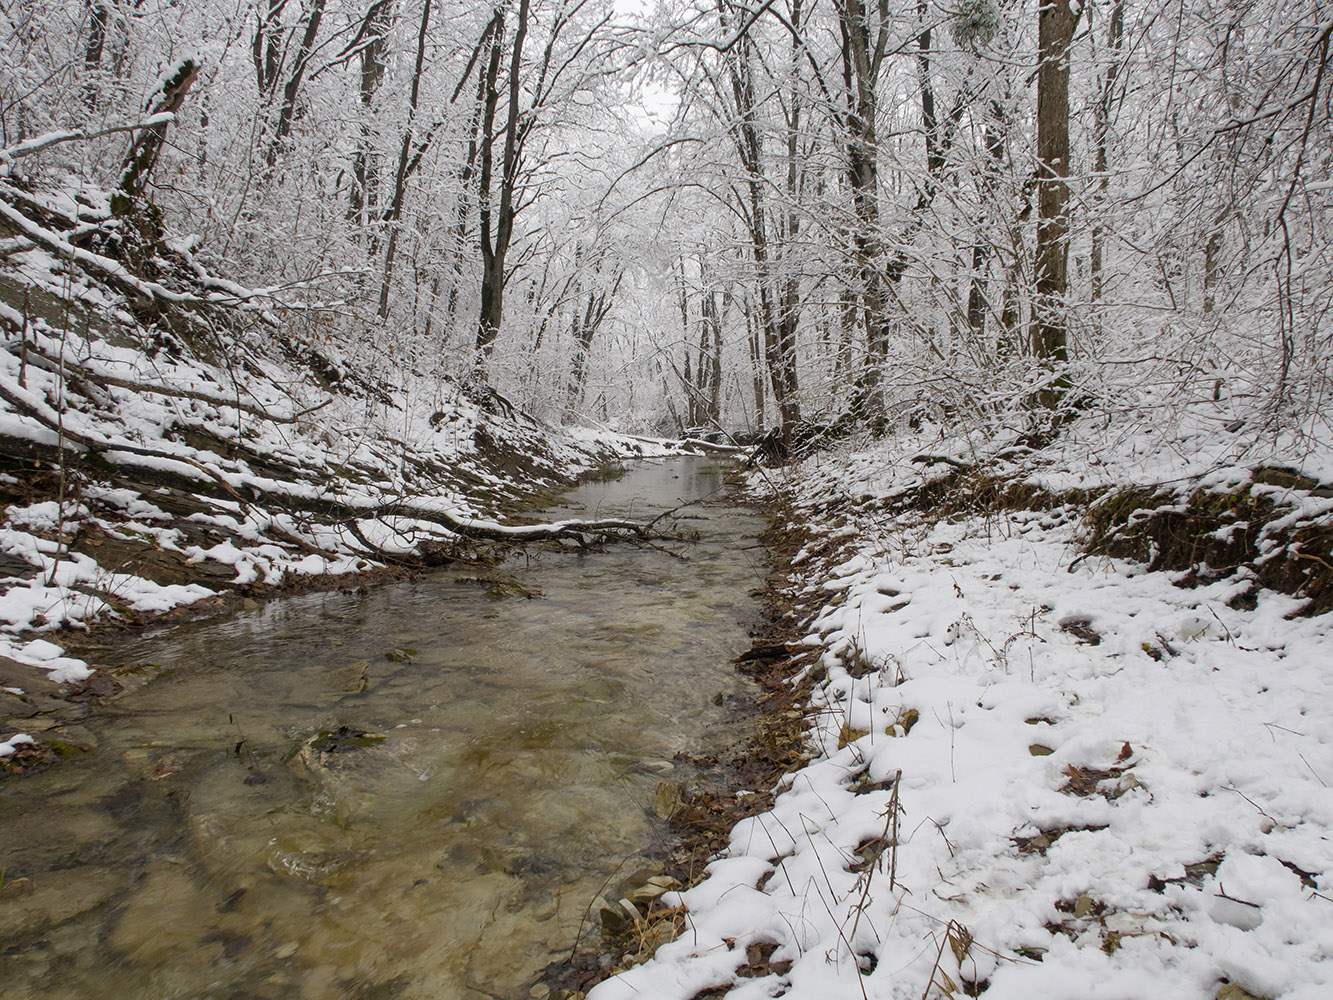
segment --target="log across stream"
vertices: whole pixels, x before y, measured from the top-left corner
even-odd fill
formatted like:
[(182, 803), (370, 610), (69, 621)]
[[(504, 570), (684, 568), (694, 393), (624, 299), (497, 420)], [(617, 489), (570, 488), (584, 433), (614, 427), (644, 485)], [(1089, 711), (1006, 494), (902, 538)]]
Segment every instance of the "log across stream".
[(619, 481), (581, 486), (560, 516), (649, 518), (686, 500), (701, 541), (669, 552), (620, 544), (595, 552), (532, 552), (493, 569), (448, 571), (360, 594), (323, 593), (275, 601), (225, 621), (191, 625), (114, 649), (115, 661), (142, 666), (149, 682), (88, 715), (98, 749), (32, 777), (0, 785), (0, 866), (23, 890), (0, 895), (4, 993), (12, 998), (300, 997), (525, 997), (544, 966), (569, 954), (589, 906), (609, 877), (634, 869), (666, 832), (651, 808), (660, 783), (689, 779), (673, 755), (727, 743), (722, 702), (746, 687), (728, 661), (747, 646), (765, 570), (754, 542), (760, 519), (719, 499), (723, 472), (705, 459), (641, 465)]

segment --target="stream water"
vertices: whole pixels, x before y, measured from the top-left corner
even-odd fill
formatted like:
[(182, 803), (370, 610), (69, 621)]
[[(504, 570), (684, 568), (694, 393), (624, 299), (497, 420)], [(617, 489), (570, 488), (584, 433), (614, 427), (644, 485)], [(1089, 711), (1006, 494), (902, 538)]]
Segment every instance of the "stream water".
[(722, 472), (701, 458), (640, 465), (620, 481), (583, 486), (568, 499), (574, 514), (647, 517), (689, 499), (701, 540), (672, 554), (622, 545), (599, 552), (540, 552), (491, 570), (461, 570), (354, 594), (328, 593), (278, 600), (223, 621), (186, 626), (114, 651), (124, 664), (149, 664), (144, 687), (94, 710), (86, 721), (98, 749), (31, 778), (0, 784), (0, 867), (33, 891), (0, 897), (0, 991), (6, 998), (398, 998), (524, 997), (544, 966), (571, 950), (589, 905), (617, 869), (625, 873), (665, 832), (650, 807), (660, 782), (688, 778), (671, 757), (725, 741), (720, 695), (741, 693), (744, 684), (727, 662), (746, 646), (763, 571), (753, 547), (757, 518), (718, 499)]

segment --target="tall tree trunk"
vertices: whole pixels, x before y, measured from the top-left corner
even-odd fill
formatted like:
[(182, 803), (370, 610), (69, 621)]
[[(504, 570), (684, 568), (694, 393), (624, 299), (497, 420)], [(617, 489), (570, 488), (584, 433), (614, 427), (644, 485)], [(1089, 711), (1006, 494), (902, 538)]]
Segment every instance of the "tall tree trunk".
[[(478, 72), (476, 96), (468, 127), (468, 148), (458, 175), (459, 189), (453, 232), (452, 261), (453, 280), (449, 289), (444, 327), (446, 337), (453, 326), (464, 269), (470, 198), (472, 191), (472, 181), (477, 165), (481, 141), (480, 133), (489, 91), (488, 87), (494, 83), (494, 76), (490, 73), (489, 58), (486, 70)], [(497, 36), (503, 29), (503, 10), (498, 8), (483, 32), (474, 51), (474, 60), (487, 51), (487, 45), (498, 45)], [(455, 92), (455, 99), (467, 82), (463, 78)]]
[(378, 314), (381, 320), (387, 318), (397, 242), (401, 228), (398, 224), (405, 196), (409, 155), (411, 148), (425, 54), (427, 31), (431, 9), (431, 0), (424, 0), (420, 25), (414, 71), (409, 94), (408, 117), (400, 150), (400, 155), (395, 175), (395, 183), (391, 203), (385, 215), (385, 220), (390, 227), (379, 300)]
[(868, 348), (866, 367), (852, 408), (857, 419), (882, 412), (883, 404), (880, 383), (889, 340), (888, 299), (883, 268), (883, 247), (879, 216), (876, 120), (878, 79), (887, 41), (887, 6), (881, 1), (879, 31), (872, 40), (868, 9), (862, 0), (838, 0), (838, 10), (844, 85), (847, 91), (848, 109), (843, 117), (846, 172), (856, 222), (851, 230)]
[(1068, 0), (1044, 0), (1039, 16), (1039, 56), (1036, 139), (1038, 216), (1035, 255), (1035, 300), (1031, 344), (1033, 356), (1046, 361), (1065, 361), (1068, 355), (1065, 304), (1067, 289), (1068, 238), (1070, 229), (1068, 213), (1069, 137), (1069, 50), (1078, 18), (1071, 9)]
[(88, 20), (88, 34), (84, 49), (84, 67), (87, 77), (83, 87), (84, 101), (90, 111), (95, 111), (100, 101), (101, 91), (97, 77), (100, 72), (108, 27), (111, 15), (111, 5), (105, 0), (90, 0), (87, 6)]
[[(1110, 122), (1115, 100), (1115, 92), (1123, 37), (1124, 11), (1124, 0), (1114, 0), (1111, 10), (1107, 44), (1107, 64), (1095, 110), (1094, 133), (1095, 155), (1094, 169), (1098, 179), (1098, 209), (1105, 211), (1107, 202), (1109, 158)], [(1101, 300), (1103, 291), (1104, 224), (1099, 211), (1092, 230), (1090, 260), (1090, 294), (1093, 301)]]
[(574, 303), (575, 328), (574, 333), (574, 351), (566, 398), (566, 415), (571, 413), (582, 395), (587, 377), (587, 363), (593, 339), (610, 310), (623, 277), (623, 272), (618, 274), (610, 288), (604, 286), (599, 290), (589, 290), (584, 307), (580, 312), (578, 299)]
[(276, 92), (277, 81), (281, 67), (283, 44), (283, 30), (281, 19), (287, 0), (268, 0), (267, 8), (260, 17), (252, 42), (252, 56), (256, 74), (257, 91), (262, 102), (271, 101)]
[(350, 194), (351, 218), (360, 226), (366, 225), (374, 214), (378, 205), (379, 172), (378, 155), (374, 148), (371, 125), (374, 101), (384, 77), (387, 57), (387, 34), (392, 18), (392, 0), (376, 0), (366, 14), (360, 53), (360, 76), (359, 97), (361, 108), (360, 141), (353, 163), (353, 183)]
[[(759, 323), (774, 401), (778, 409), (781, 435), (785, 446), (790, 447), (792, 431), (800, 419), (795, 350), (794, 315), (784, 320), (785, 305), (775, 278), (769, 239), (769, 210), (766, 189), (764, 151), (757, 119), (757, 103), (751, 63), (753, 42), (747, 37), (741, 37), (728, 60), (728, 78), (736, 115), (730, 131), (746, 176), (747, 211), (743, 212), (749, 229), (749, 249), (755, 265)], [(726, 9), (721, 8), (725, 25)]]
[(751, 359), (751, 380), (755, 414), (755, 432), (763, 429), (765, 417), (766, 399), (764, 376), (764, 364), (759, 327), (750, 304), (746, 302), (743, 307), (746, 324), (746, 337)]
[[(981, 232), (973, 245), (971, 275), (967, 306), (967, 323), (979, 342), (984, 338), (987, 307), (988, 270), (992, 253), (992, 246)], [(1004, 133), (997, 121), (987, 121), (983, 132), (988, 158), (987, 164), (983, 170), (980, 185), (984, 198), (990, 203), (995, 189), (995, 179), (1003, 162), (1005, 148)]]
[(511, 244), (516, 211), (515, 198), (521, 166), (520, 120), (519, 107), (523, 45), (527, 36), (530, 0), (518, 0), (517, 22), (511, 47), (508, 74), (508, 100), (498, 197), (493, 197), (491, 189), (494, 171), (495, 114), (499, 99), (498, 76), (503, 26), (497, 28), (492, 56), (487, 68), (487, 96), (483, 118), (483, 140), (481, 144), (480, 229), (482, 265), (481, 305), (475, 343), (476, 349), (488, 357), (501, 328), (506, 257)]
[(311, 5), (297, 55), (287, 82), (283, 89), (283, 96), (273, 139), (266, 152), (266, 164), (270, 169), (275, 166), (283, 141), (290, 133), (291, 125), (294, 120), (299, 92), (310, 57), (312, 53), (325, 6), (325, 0), (311, 0)]

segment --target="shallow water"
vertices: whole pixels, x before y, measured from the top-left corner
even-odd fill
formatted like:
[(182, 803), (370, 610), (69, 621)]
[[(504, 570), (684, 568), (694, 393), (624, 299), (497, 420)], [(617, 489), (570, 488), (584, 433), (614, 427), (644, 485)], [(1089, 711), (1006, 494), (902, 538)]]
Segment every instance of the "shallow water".
[[(687, 509), (702, 540), (673, 554), (622, 545), (597, 553), (541, 552), (494, 570), (448, 572), (355, 595), (330, 593), (280, 600), (224, 621), (187, 626), (115, 651), (117, 661), (156, 665), (146, 686), (93, 712), (86, 723), (100, 743), (97, 751), (32, 778), (0, 784), (0, 865), (10, 880), (26, 876), (34, 891), (0, 894), (0, 991), (8, 998), (386, 998), (525, 997), (544, 965), (569, 953), (590, 904), (608, 879), (623, 876), (666, 834), (650, 808), (658, 783), (688, 778), (671, 757), (725, 740), (720, 698), (744, 689), (728, 660), (745, 647), (763, 574), (752, 546), (758, 519), (716, 500)], [(721, 471), (702, 459), (642, 465), (619, 482), (584, 486), (569, 498), (578, 516), (650, 515), (721, 490)], [(512, 578), (540, 597), (504, 596), (471, 577)], [(384, 736), (383, 742), (320, 737), (343, 726)]]

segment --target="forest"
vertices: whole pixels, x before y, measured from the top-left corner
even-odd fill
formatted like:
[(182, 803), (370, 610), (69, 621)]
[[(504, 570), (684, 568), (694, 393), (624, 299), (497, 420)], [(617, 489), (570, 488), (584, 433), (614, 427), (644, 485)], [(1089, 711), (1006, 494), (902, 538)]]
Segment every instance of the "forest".
[(1325, 1000), (1333, 989), (1333, 312), (1333, 6), (1315, 0), (0, 0), (0, 927), (6, 987), (22, 998), (150, 996), (553, 1000), (1032, 1000)]
[(60, 181), (70, 225), (92, 227), (99, 210), (80, 201), (80, 187), (112, 193), (105, 209), (115, 220), (82, 239), (105, 254), (168, 251), (235, 283), (282, 316), (283, 336), (337, 361), (375, 358), (373, 378), (390, 384), (402, 366), (484, 379), (521, 407), (549, 421), (616, 421), (655, 432), (796, 430), (964, 414), (982, 421), (1038, 401), (1049, 411), (1091, 396), (1156, 409), (1211, 395), (1253, 426), (1299, 428), (1322, 411), (1329, 335), (1329, 16), (1319, 4), (1205, 3), (809, 3), (610, 5), (589, 0), (461, 5), (430, 1), (12, 3), (8, 8), (0, 108), (6, 199), (16, 207), (32, 183)]

